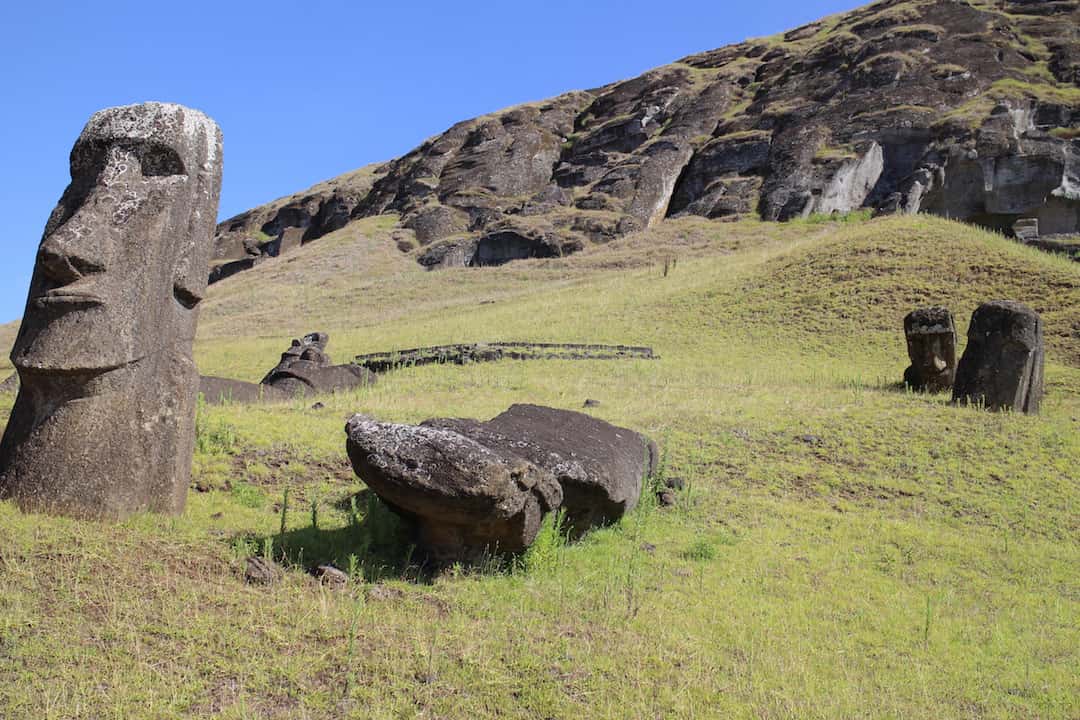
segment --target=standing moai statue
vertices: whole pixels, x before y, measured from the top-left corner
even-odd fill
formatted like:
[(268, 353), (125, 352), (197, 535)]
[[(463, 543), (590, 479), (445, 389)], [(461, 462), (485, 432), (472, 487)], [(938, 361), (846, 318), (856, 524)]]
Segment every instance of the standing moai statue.
[(904, 326), (907, 348), (911, 364), (904, 372), (904, 383), (916, 391), (925, 392), (941, 392), (952, 388), (956, 369), (956, 330), (953, 318), (948, 309), (941, 307), (914, 310), (904, 318)]
[(194, 424), (199, 377), (191, 355), (199, 307), (205, 293), (221, 183), (223, 143), (218, 125), (200, 112), (172, 104), (150, 103), (103, 110), (91, 116), (70, 155), (71, 181), (49, 219), (38, 252), (22, 324), (11, 357), (22, 383), (0, 447), (0, 495), (13, 498), (23, 509), (90, 518), (116, 519), (137, 511), (181, 512), (189, 483), (195, 436)]
[(958, 366), (953, 395), (954, 402), (981, 404), (992, 410), (1013, 410), (1029, 414), (1038, 414), (1043, 393), (1044, 343), (1041, 319), (1033, 310), (1019, 303), (1007, 301), (994, 301), (983, 304), (973, 314), (968, 333), (968, 344)]

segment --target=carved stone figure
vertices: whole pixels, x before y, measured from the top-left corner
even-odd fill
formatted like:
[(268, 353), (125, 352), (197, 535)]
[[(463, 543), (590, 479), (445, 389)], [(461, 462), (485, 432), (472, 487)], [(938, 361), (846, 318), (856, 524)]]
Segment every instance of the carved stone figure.
[(951, 389), (954, 380), (956, 367), (956, 330), (952, 315), (945, 307), (934, 307), (914, 311), (905, 317), (904, 326), (908, 353), (911, 363), (904, 373), (904, 383), (916, 391), (939, 392)]
[(1044, 343), (1041, 319), (1033, 310), (1019, 303), (1007, 301), (994, 301), (982, 305), (973, 314), (968, 334), (968, 344), (958, 366), (953, 395), (954, 402), (983, 404), (987, 409), (998, 410), (1008, 409), (1029, 414), (1038, 414), (1043, 394)]
[(0, 492), (25, 508), (91, 518), (114, 518), (140, 511), (179, 512), (184, 506), (193, 452), (195, 404), (200, 380), (191, 356), (199, 305), (205, 293), (222, 173), (222, 137), (216, 124), (200, 112), (172, 104), (150, 103), (102, 110), (92, 116), (73, 147), (70, 159), (71, 181), (49, 219), (38, 252), (23, 320), (11, 357), (22, 382), (0, 449)]
[(260, 383), (265, 386), (278, 391), (288, 397), (341, 391), (373, 383), (375, 379), (374, 373), (356, 364), (333, 365), (330, 356), (325, 352), (330, 337), (325, 333), (315, 332), (293, 341), (291, 347), (282, 354), (279, 364), (266, 375)]

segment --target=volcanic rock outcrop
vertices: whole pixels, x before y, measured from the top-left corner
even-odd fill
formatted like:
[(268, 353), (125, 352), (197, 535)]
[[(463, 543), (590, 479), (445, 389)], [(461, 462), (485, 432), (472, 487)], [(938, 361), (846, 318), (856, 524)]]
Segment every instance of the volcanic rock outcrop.
[(954, 402), (978, 404), (992, 410), (1012, 410), (1029, 414), (1038, 414), (1044, 390), (1043, 372), (1045, 355), (1042, 322), (1037, 313), (1022, 304), (1008, 301), (994, 301), (982, 305), (973, 313), (968, 333), (968, 343), (957, 369), (953, 397)]
[(21, 379), (19, 392), (0, 447), (0, 491), (24, 508), (94, 518), (114, 518), (140, 511), (180, 512), (185, 502), (194, 445), (194, 424), (198, 377), (191, 355), (199, 308), (204, 295), (222, 174), (222, 136), (216, 124), (200, 112), (172, 104), (148, 103), (102, 110), (92, 116), (71, 150), (71, 181), (47, 223), (38, 252), (26, 308), (11, 357)]
[(380, 423), (358, 414), (346, 424), (348, 454), (357, 474), (396, 512), (414, 523), (420, 548), (438, 563), (472, 560), (490, 553), (516, 553), (525, 549), (534, 541), (544, 514), (562, 506), (573, 535), (616, 521), (637, 504), (645, 477), (655, 469), (656, 447), (637, 433), (576, 412), (530, 405), (515, 405), (489, 422), (463, 419), (433, 419), (416, 426)]
[(817, 213), (843, 213), (862, 208), (883, 212), (928, 212), (1008, 231), (1020, 217), (1036, 219), (1043, 235), (1080, 232), (1080, 6), (1079, 0), (977, 2), (973, 0), (885, 0), (772, 37), (693, 55), (630, 80), (525, 105), (460, 123), (404, 156), (233, 218), (219, 226), (217, 257), (245, 264), (293, 243), (308, 242), (355, 219), (392, 212), (417, 242), (416, 260), (429, 267), (497, 264), (519, 258), (559, 256), (648, 227), (667, 217), (691, 215), (722, 219), (750, 215), (781, 221)]
[(904, 371), (904, 383), (916, 391), (941, 392), (952, 388), (956, 369), (956, 329), (952, 315), (947, 308), (935, 307), (916, 310), (906, 316), (904, 322), (905, 337), (911, 365)]

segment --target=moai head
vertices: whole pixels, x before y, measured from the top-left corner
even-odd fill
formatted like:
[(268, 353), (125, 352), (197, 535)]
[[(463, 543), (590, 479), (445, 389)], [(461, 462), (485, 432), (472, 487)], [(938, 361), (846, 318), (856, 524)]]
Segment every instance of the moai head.
[(269, 372), (261, 382), (265, 384), (271, 384), (279, 377), (290, 372), (302, 372), (332, 366), (331, 357), (326, 352), (326, 347), (329, 341), (329, 334), (318, 332), (305, 335), (302, 339), (292, 341), (291, 347), (282, 354), (278, 365)]
[(1039, 410), (1043, 393), (1044, 346), (1042, 324), (1039, 315), (1029, 308), (1019, 303), (1007, 301), (994, 301), (983, 304), (973, 313), (968, 333), (968, 344), (958, 366), (953, 397), (956, 402), (981, 404), (989, 409), (1000, 410), (1007, 409), (1035, 415)]
[(72, 180), (49, 219), (39, 249), (21, 329), (11, 357), (17, 369), (38, 373), (108, 370), (132, 363), (162, 348), (162, 337), (194, 337), (197, 307), (205, 293), (211, 245), (205, 241), (215, 224), (221, 177), (221, 134), (216, 124), (200, 112), (172, 104), (150, 103), (102, 110), (91, 117), (69, 156)]
[(911, 364), (904, 373), (904, 382), (915, 390), (935, 392), (951, 389), (954, 380), (956, 367), (956, 330), (952, 314), (944, 307), (934, 307), (914, 311), (905, 317), (904, 328), (908, 352)]
[(106, 109), (93, 115), (71, 150), (71, 182), (49, 219), (39, 249), (22, 324), (11, 355), (22, 383), (0, 447), (0, 494), (13, 497), (25, 508), (93, 518), (113, 518), (144, 510), (178, 512), (184, 505), (192, 460), (198, 375), (191, 356), (199, 305), (205, 294), (222, 171), (222, 136), (216, 124), (200, 112), (172, 104), (150, 103)]

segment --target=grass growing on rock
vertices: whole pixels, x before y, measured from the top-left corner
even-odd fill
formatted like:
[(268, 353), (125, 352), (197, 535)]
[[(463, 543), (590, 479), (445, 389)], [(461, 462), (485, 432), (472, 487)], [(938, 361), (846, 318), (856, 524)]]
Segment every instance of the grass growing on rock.
[[(376, 386), (320, 399), (249, 407), (202, 408), (196, 484), (180, 518), (139, 517), (115, 526), (23, 515), (0, 502), (0, 715), (7, 717), (598, 717), (901, 717), (1068, 718), (1080, 715), (1080, 514), (1080, 267), (945, 220), (917, 217), (854, 223), (796, 224), (677, 222), (569, 258), (426, 274), (379, 236), (384, 228), (348, 229), (213, 287), (200, 328), (196, 355), (203, 372), (257, 380), (299, 333), (326, 329), (334, 358), (422, 344), (498, 340), (622, 342), (655, 346), (661, 360), (516, 362), (415, 368), (384, 375)], [(539, 550), (519, 566), (424, 577), (390, 516), (353, 475), (344, 456), (343, 420), (354, 411), (411, 423), (433, 415), (489, 418), (515, 401), (579, 408), (586, 397), (602, 402), (588, 412), (649, 434), (665, 445), (666, 474), (686, 481), (674, 509), (645, 502), (621, 524), (565, 545), (549, 526)], [(1014, 298), (1035, 306), (1047, 321), (1048, 395), (1041, 417), (985, 413), (897, 387), (906, 361), (900, 321), (916, 305), (950, 305), (962, 332), (979, 301)], [(282, 584), (262, 589), (242, 584), (243, 558), (266, 552), (289, 565)], [(303, 570), (328, 560), (353, 573), (343, 593), (319, 587)], [(12, 397), (0, 395), (4, 417)]]

